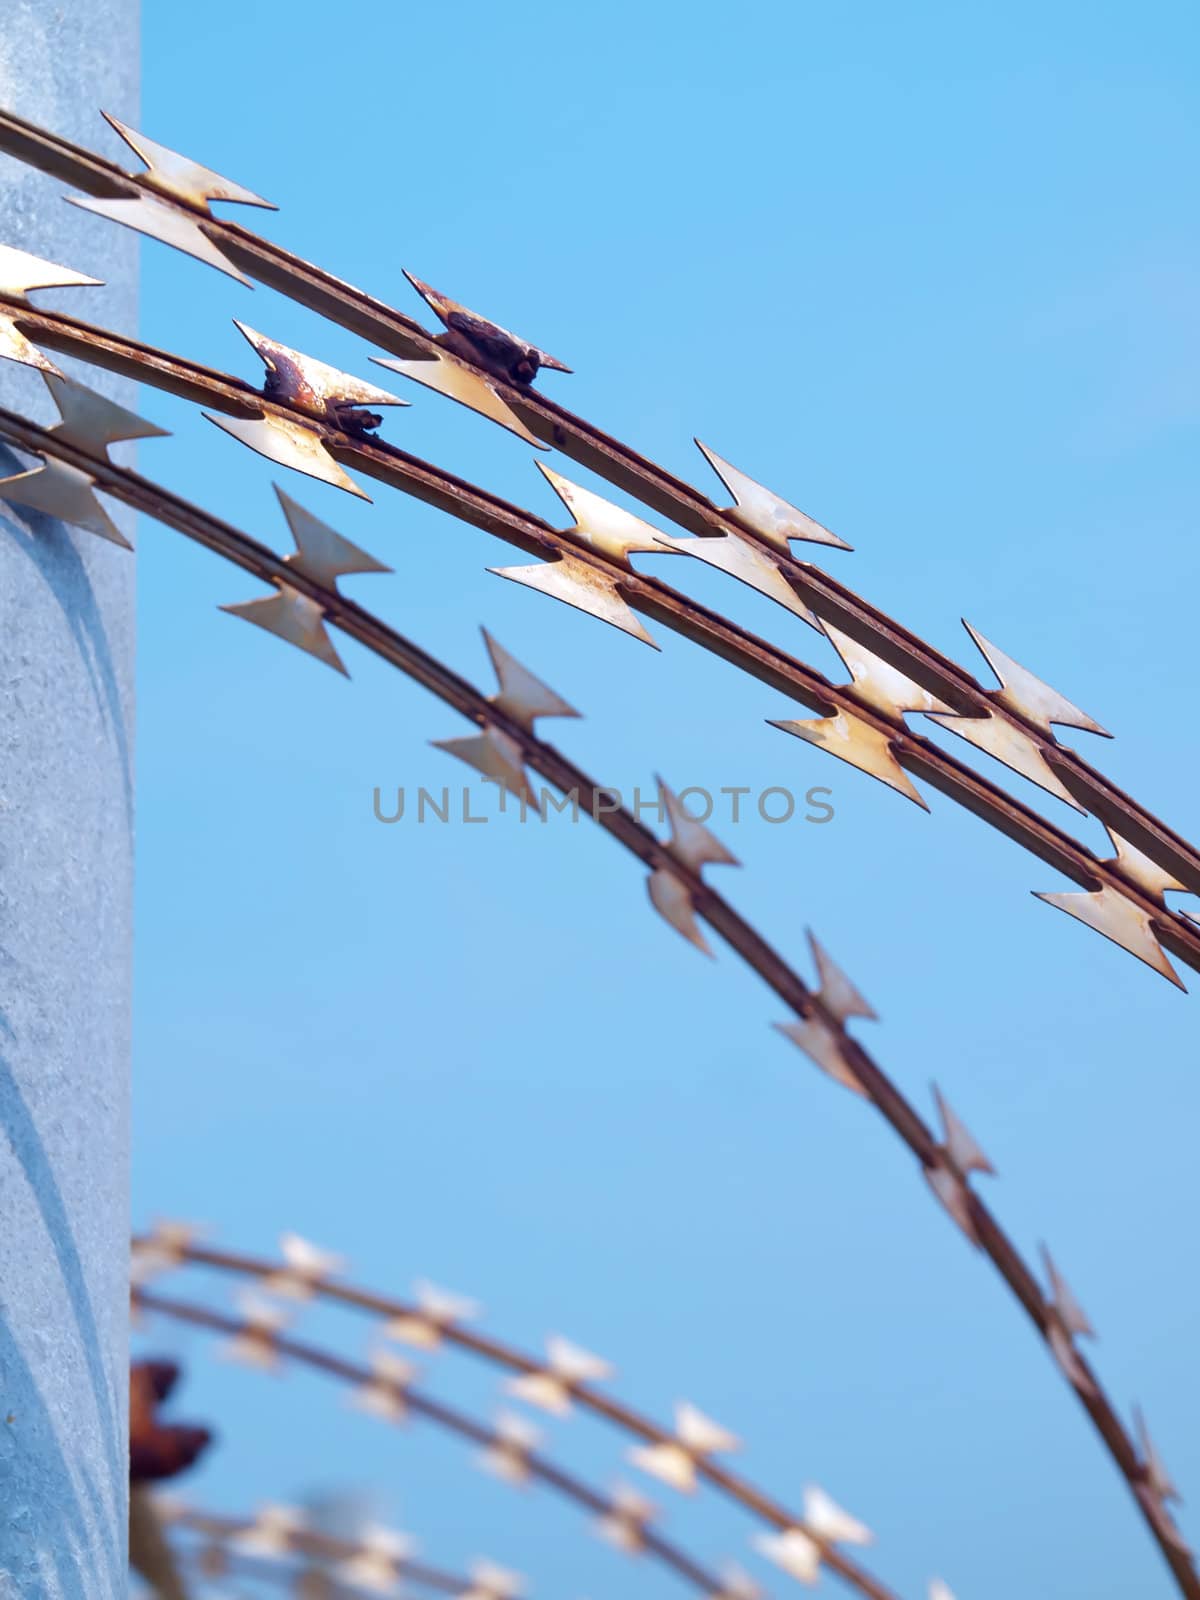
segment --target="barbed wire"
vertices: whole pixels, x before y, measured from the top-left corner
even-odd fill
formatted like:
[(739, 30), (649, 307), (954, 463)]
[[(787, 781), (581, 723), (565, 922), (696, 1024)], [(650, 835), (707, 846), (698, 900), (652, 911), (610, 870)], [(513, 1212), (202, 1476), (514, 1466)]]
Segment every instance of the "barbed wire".
[[(1065, 831), (904, 724), (905, 708), (930, 711), (945, 705), (830, 626), (823, 627), (850, 669), (853, 683), (839, 687), (778, 647), (628, 565), (629, 550), (668, 551), (652, 528), (581, 487), (547, 474), (576, 519), (573, 528), (559, 532), (538, 517), (384, 442), (344, 428), (358, 402), (393, 403), (394, 397), (243, 328), (273, 375), (268, 396), (241, 380), (65, 316), (24, 307), (12, 319), (17, 335), (199, 403), (210, 403), (235, 420), (221, 426), (273, 461), (359, 493), (338, 463), (347, 463), (547, 561), (546, 567), (494, 569), (552, 594), (650, 642), (630, 607), (663, 623), (768, 685), (823, 713), (815, 724), (777, 723), (787, 731), (809, 737), (928, 810), (906, 773), (911, 769), (1084, 888), (1084, 894), (1047, 893), (1039, 896), (1099, 931), (1182, 989), (1165, 949), (1200, 972), (1200, 923), (1165, 906), (1164, 891), (1184, 888), (1110, 829), (1116, 855), (1103, 862)], [(0, 261), (0, 290), (26, 280), (31, 269), (25, 264)], [(46, 489), (25, 476), (0, 486), (8, 499)], [(737, 574), (761, 587), (760, 574)], [(54, 507), (60, 515), (68, 509), (61, 496)]]
[[(414, 1387), (407, 1364), (377, 1359), (375, 1366), (365, 1366), (319, 1345), (300, 1341), (282, 1332), (277, 1306), (251, 1304), (241, 1319), (209, 1307), (156, 1295), (134, 1285), (131, 1296), (135, 1312), (151, 1312), (209, 1332), (229, 1334), (233, 1342), (228, 1353), (259, 1369), (275, 1370), (289, 1360), (352, 1386), (362, 1408), (378, 1418), (395, 1424), (415, 1416), (478, 1447), (480, 1464), (511, 1485), (541, 1484), (594, 1516), (596, 1533), (631, 1555), (647, 1555), (710, 1600), (754, 1600), (758, 1590), (739, 1571), (721, 1576), (710, 1571), (687, 1551), (654, 1530), (655, 1507), (620, 1484), (610, 1495), (600, 1491), (537, 1449), (537, 1432), (503, 1416), (491, 1426)], [(894, 1593), (832, 1549), (823, 1559), (857, 1591), (873, 1600), (898, 1600)]]
[(338, 1592), (395, 1594), (401, 1584), (455, 1597), (459, 1600), (515, 1599), (525, 1588), (519, 1576), (488, 1560), (476, 1563), (470, 1576), (461, 1576), (414, 1559), (412, 1539), (387, 1527), (369, 1526), (357, 1537), (339, 1536), (314, 1527), (299, 1508), (272, 1503), (263, 1506), (250, 1518), (198, 1510), (175, 1496), (155, 1495), (154, 1502), (161, 1524), (173, 1533), (195, 1535), (195, 1541), (172, 1539), (175, 1555), (205, 1578), (221, 1577), (247, 1563), (256, 1576), (273, 1573), (281, 1580), (293, 1581), (304, 1573), (279, 1565), (299, 1555), (317, 1564), (338, 1586)]
[[(898, 704), (893, 682), (881, 693), (880, 664), (943, 703), (933, 719), (1060, 798), (1096, 816), (1114, 837), (1113, 874), (1154, 895), (1166, 887), (1200, 892), (1200, 852), (1057, 741), (1052, 721), (1103, 733), (1099, 725), (968, 626), (971, 636), (1001, 682), (1000, 691), (985, 691), (969, 673), (820, 570), (791, 556), (791, 537), (846, 548), (845, 542), (701, 445), (706, 458), (733, 495), (735, 506), (723, 511), (692, 487), (529, 387), (541, 367), (571, 370), (534, 346), (406, 274), (448, 331), (435, 338), (413, 319), (234, 223), (212, 216), (210, 201), (231, 201), (276, 209), (269, 202), (109, 117), (109, 122), (148, 168), (138, 175), (10, 114), (0, 113), (0, 149), (98, 198), (74, 202), (163, 241), (245, 282), (245, 273), (403, 359), (386, 363), (535, 443), (552, 444), (697, 537), (681, 543), (656, 536), (657, 548), (684, 549), (779, 597), (781, 579), (793, 610), (798, 599), (811, 605), (810, 620), (830, 636), (853, 674), (853, 711), (818, 704), (819, 722), (779, 725), (873, 772), (906, 767), (979, 811), (928, 755), (940, 747), (912, 736), (904, 712), (931, 708)], [(1112, 937), (1150, 930), (1126, 927), (1104, 881), (1087, 904), (1081, 897), (1044, 897)], [(563, 581), (526, 575), (520, 579), (566, 598)], [(889, 724), (882, 749), (874, 717), (863, 718), (864, 707)], [(979, 813), (1004, 832), (1013, 832), (990, 808)], [(839, 631), (860, 657), (854, 662), (843, 652)]]
[(106, 458), (105, 447), (142, 420), (60, 377), (48, 373), (47, 380), (65, 420), (50, 430), (0, 410), (0, 435), (76, 474), (76, 479), (52, 487), (50, 510), (79, 517), (79, 507), (57, 503), (78, 491), (81, 462), (95, 485), (225, 556), (276, 587), (275, 596), (231, 609), (335, 666), (342, 665), (323, 626), (330, 622), (422, 684), (485, 730), (481, 739), (448, 741), (444, 747), (526, 804), (534, 800), (524, 768), (538, 772), (651, 869), (649, 888), (655, 908), (688, 939), (706, 949), (695, 920), (702, 917), (788, 1005), (798, 1020), (781, 1029), (831, 1077), (871, 1100), (917, 1157), (924, 1175), (957, 1224), (989, 1256), (1043, 1337), (1129, 1485), (1162, 1551), (1188, 1600), (1200, 1600), (1200, 1580), (1168, 1512), (1149, 1450), (1139, 1451), (1073, 1341), (1091, 1328), (1049, 1261), (1049, 1297), (972, 1188), (970, 1173), (991, 1170), (988, 1160), (938, 1094), (944, 1137), (937, 1140), (914, 1107), (847, 1030), (848, 1018), (875, 1016), (868, 1003), (810, 935), (820, 985), (813, 989), (703, 878), (704, 865), (734, 859), (703, 825), (689, 818), (667, 786), (660, 784), (660, 802), (671, 822), (671, 840), (665, 844), (605, 788), (535, 735), (533, 724), (539, 715), (574, 713), (564, 701), (489, 639), (501, 692), (489, 698), (337, 590), (337, 578), (345, 572), (379, 570), (381, 565), (285, 496), (281, 499), (298, 547), (295, 555), (282, 559), (257, 541)]

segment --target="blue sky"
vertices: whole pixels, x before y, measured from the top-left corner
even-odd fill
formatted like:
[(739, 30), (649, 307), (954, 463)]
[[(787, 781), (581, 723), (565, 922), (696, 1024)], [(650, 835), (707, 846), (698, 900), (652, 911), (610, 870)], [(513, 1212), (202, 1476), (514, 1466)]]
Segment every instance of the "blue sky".
[[(1117, 734), (1077, 747), (1186, 835), (1198, 831), (1191, 707), (1200, 352), (1195, 10), (1187, 5), (743, 5), (720, 12), (681, 6), (328, 7), (146, 4), (144, 131), (275, 200), (283, 210), (238, 218), (418, 315), (402, 266), (546, 347), (576, 369), (543, 388), (709, 491), (694, 434), (855, 544), (826, 568), (977, 672), (962, 615)], [(793, 1502), (815, 1480), (877, 1531), (871, 1564), (906, 1597), (940, 1572), (962, 1600), (1161, 1600), (1166, 1572), (1075, 1401), (997, 1280), (949, 1225), (888, 1129), (770, 1030), (782, 1009), (728, 953), (710, 966), (651, 913), (638, 867), (587, 826), (376, 824), (372, 788), (461, 785), (465, 772), (427, 743), (468, 731), (456, 716), (346, 642), (351, 684), (215, 609), (256, 594), (254, 582), (148, 523), (140, 530), (139, 813), (135, 1217), (195, 1216), (231, 1245), (265, 1249), (287, 1227), (347, 1253), (359, 1278), (397, 1291), (422, 1274), (479, 1297), (491, 1328), (529, 1346), (556, 1329), (614, 1360), (623, 1392), (659, 1416), (688, 1397), (745, 1438), (744, 1470)], [(799, 965), (811, 925), (881, 1014), (860, 1036), (922, 1106), (935, 1077), (999, 1168), (986, 1196), (1026, 1252), (1045, 1237), (1101, 1335), (1095, 1362), (1124, 1413), (1138, 1399), (1183, 1490), (1200, 1494), (1195, 1362), (1200, 1306), (1191, 1260), (1197, 1004), (1028, 894), (1068, 885), (936, 795), (931, 816), (764, 724), (789, 704), (661, 630), (661, 655), (484, 571), (516, 559), (499, 543), (383, 489), (372, 507), (293, 476), (288, 491), (397, 570), (346, 589), (489, 689), (480, 622), (586, 715), (545, 729), (578, 762), (611, 784), (831, 786), (837, 815), (827, 827), (749, 821), (719, 830), (745, 865), (713, 878)], [(271, 1381), (217, 1364), (207, 1340), (161, 1329), (149, 1341), (188, 1361), (187, 1412), (216, 1422), (223, 1442), (190, 1490), (225, 1508), (354, 1485), (447, 1566), (483, 1551), (530, 1574), (536, 1594), (652, 1596), (673, 1580), (605, 1549), (569, 1508), (492, 1485), (457, 1444), (356, 1418), (318, 1377)], [(369, 345), (151, 244), (143, 251), (143, 336), (258, 380), (233, 318), (368, 377)], [(140, 468), (285, 549), (268, 468), (180, 404), (146, 393), (143, 408), (176, 436), (141, 448)], [(385, 436), (548, 516), (558, 507), (521, 442), (397, 378), (413, 408), (389, 417)], [(832, 671), (830, 647), (780, 610), (691, 563), (638, 560)], [(751, 1526), (705, 1495), (688, 1504), (663, 1491), (669, 1528), (714, 1562), (736, 1554), (779, 1595), (790, 1586), (746, 1552)], [(621, 1443), (582, 1419), (553, 1428), (555, 1453), (610, 1481)], [(496, 1380), (450, 1355), (430, 1364), (429, 1386), (490, 1411)], [(1098, 850), (1104, 834), (1047, 797), (1045, 810)], [(365, 1328), (329, 1323), (344, 1348), (366, 1347)]]

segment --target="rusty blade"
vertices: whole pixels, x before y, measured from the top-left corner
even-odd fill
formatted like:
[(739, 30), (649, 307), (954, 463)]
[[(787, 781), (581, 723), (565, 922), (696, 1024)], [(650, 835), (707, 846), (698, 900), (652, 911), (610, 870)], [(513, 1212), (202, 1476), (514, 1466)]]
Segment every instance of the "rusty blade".
[(950, 712), (951, 708), (937, 697), (921, 687), (904, 673), (884, 660), (854, 638), (822, 619), (817, 623), (830, 640), (850, 674), (856, 697), (866, 705), (889, 717), (899, 717), (908, 712)]
[(692, 556), (724, 572), (777, 602), (820, 632), (821, 626), (816, 616), (802, 600), (768, 555), (735, 534), (728, 533), (714, 538), (658, 535), (656, 542), (676, 553)]
[(206, 167), (150, 139), (107, 112), (102, 112), (103, 117), (147, 167), (147, 171), (138, 175), (140, 181), (171, 197), (208, 212), (210, 201), (223, 201), (276, 210), (276, 206), (243, 186), (225, 178)]
[(349, 675), (326, 629), (324, 608), (305, 595), (282, 584), (277, 594), (263, 598), (218, 608), (281, 638), (324, 663), (345, 676)]
[(696, 444), (734, 499), (735, 507), (727, 515), (767, 540), (781, 555), (790, 556), (790, 540), (795, 539), (813, 542), (850, 551), (851, 546), (810, 517), (740, 471), (696, 439)]
[(511, 381), (527, 385), (541, 368), (569, 373), (573, 370), (543, 350), (437, 291), (405, 269), (405, 276), (442, 322), (450, 334), (465, 340), (474, 356), (495, 368)]
[(373, 361), (445, 396), (507, 429), (535, 448), (549, 448), (534, 435), (501, 397), (493, 385), (472, 366), (446, 351), (439, 351), (433, 359), (371, 357)]
[(1139, 959), (1185, 993), (1186, 988), (1161, 946), (1148, 913), (1124, 897), (1110, 884), (1097, 891), (1056, 893), (1035, 892), (1034, 897), (1064, 912), (1089, 926)]
[(104, 508), (96, 493), (94, 480), (86, 473), (55, 459), (46, 459), (42, 465), (29, 471), (0, 480), (0, 500), (34, 510), (81, 529), (128, 550), (133, 548)]
[(1057, 739), (1050, 724), (1055, 723), (1088, 731), (1106, 738), (1112, 737), (1103, 727), (1050, 686), (1020, 665), (989, 641), (963, 618), (963, 625), (991, 667), (1001, 685), (1000, 691), (993, 693), (993, 699), (1014, 711), (1027, 722), (1036, 726), (1051, 739)]
[(0, 244), (0, 292), (11, 298), (23, 300), (28, 293), (35, 289), (78, 286), (101, 286), (103, 281), (49, 261), (14, 247)]
[(929, 714), (929, 720), (962, 738), (1056, 797), (1081, 814), (1087, 814), (1086, 808), (1075, 799), (1047, 763), (1036, 742), (1021, 726), (990, 712), (986, 717), (979, 718), (953, 714)]
[(894, 756), (889, 735), (844, 711), (839, 711), (835, 716), (803, 721), (769, 720), (769, 724), (825, 750), (874, 777), (908, 798), (925, 810), (930, 809)]
[(616, 577), (605, 573), (586, 561), (568, 554), (555, 561), (540, 565), (488, 568), (489, 572), (539, 591), (587, 613), (629, 634), (655, 649), (660, 648), (620, 594)]
[(63, 376), (59, 370), (30, 340), (17, 326), (14, 318), (0, 310), (0, 358), (10, 360), (59, 377)]
[(219, 416), (204, 412), (206, 419), (266, 459), (332, 485), (365, 500), (371, 500), (330, 455), (319, 431), (294, 419), (268, 414), (255, 418)]
[[(270, 338), (234, 318), (234, 324), (255, 350), (267, 368), (268, 376), (264, 391), (267, 395), (306, 410), (318, 417), (340, 423), (339, 413), (346, 407), (407, 406), (408, 402), (386, 391)], [(379, 426), (377, 421), (366, 426)]]
[(95, 198), (66, 197), (71, 205), (113, 221), (138, 233), (157, 240), (233, 278), (244, 286), (252, 287), (250, 279), (238, 269), (204, 231), (199, 219), (169, 202), (149, 194), (142, 194), (131, 197)]

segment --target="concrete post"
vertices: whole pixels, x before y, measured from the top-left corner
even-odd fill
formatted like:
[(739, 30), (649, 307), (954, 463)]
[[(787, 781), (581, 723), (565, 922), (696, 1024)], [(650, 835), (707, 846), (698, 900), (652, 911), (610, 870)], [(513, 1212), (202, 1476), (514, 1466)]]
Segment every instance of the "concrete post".
[[(0, 516), (0, 1598), (7, 1600), (106, 1600), (126, 1592), (128, 1313), (128, 1147), (133, 789), (134, 556), (35, 514), (5, 510)], [(115, 155), (117, 143), (98, 115), (100, 106), (138, 124), (139, 0), (5, 0), (0, 46), (0, 104), (82, 143)], [(137, 245), (132, 234), (65, 204), (60, 185), (0, 155), (0, 240), (105, 280), (107, 287), (46, 292), (41, 300), (110, 327), (135, 329)], [(0, 361), (0, 404), (47, 421), (55, 416), (42, 381), (30, 370)], [(131, 386), (76, 367), (71, 373), (127, 405), (136, 403)], [(22, 465), (0, 448), (4, 474)]]

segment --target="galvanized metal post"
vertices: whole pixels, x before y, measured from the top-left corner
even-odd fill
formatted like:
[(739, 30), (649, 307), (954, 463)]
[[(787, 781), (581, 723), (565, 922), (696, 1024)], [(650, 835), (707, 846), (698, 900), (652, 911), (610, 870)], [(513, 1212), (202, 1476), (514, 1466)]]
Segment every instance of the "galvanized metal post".
[[(30, 1600), (107, 1600), (126, 1591), (128, 1316), (128, 1119), (133, 791), (133, 555), (41, 516), (6, 507), (0, 517), (0, 1595)], [(74, 138), (112, 150), (98, 107), (136, 123), (139, 68), (139, 0), (7, 0), (0, 44), (0, 105)], [(61, 185), (0, 155), (0, 240), (106, 280), (107, 287), (48, 292), (41, 303), (72, 307), (98, 322), (134, 331), (137, 242), (122, 230), (64, 203)], [(28, 369), (0, 361), (0, 404), (46, 420), (55, 414), (40, 378)], [(130, 405), (132, 387), (89, 371), (88, 384)], [(20, 465), (5, 452), (5, 473)]]

